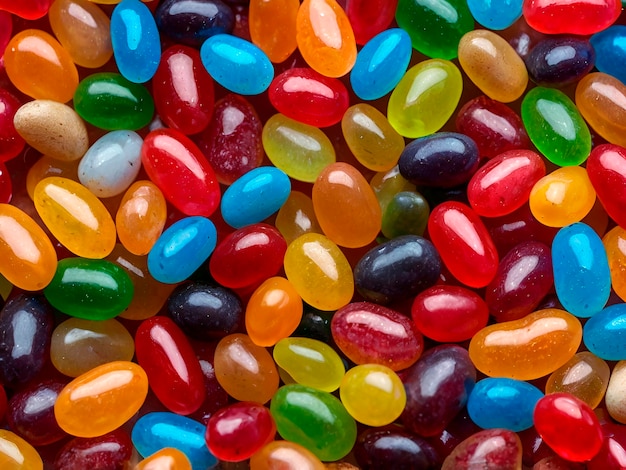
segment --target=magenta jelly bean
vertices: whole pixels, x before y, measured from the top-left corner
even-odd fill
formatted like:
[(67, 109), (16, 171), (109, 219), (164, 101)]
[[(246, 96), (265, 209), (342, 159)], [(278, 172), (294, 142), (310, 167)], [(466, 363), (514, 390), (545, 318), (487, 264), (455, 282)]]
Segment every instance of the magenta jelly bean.
[(13, 193), (12, 183), (11, 176), (4, 162), (0, 162), (0, 203), (9, 203), (12, 197)]
[[(25, 144), (24, 140), (16, 130), (13, 121), (15, 114), (22, 104), (17, 98), (6, 89), (0, 88), (0, 161), (7, 161), (17, 156), (23, 149)], [(0, 35), (3, 27), (0, 23)], [(0, 48), (0, 51), (4, 49)]]

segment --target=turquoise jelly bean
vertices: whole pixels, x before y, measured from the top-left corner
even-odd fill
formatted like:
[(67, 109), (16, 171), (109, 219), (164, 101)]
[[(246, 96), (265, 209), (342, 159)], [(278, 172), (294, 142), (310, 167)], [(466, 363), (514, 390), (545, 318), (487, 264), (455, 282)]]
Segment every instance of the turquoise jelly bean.
[(470, 418), (480, 427), (484, 429), (502, 428), (517, 432), (533, 427), (533, 414), (536, 403), (545, 395), (538, 388), (531, 384), (523, 381), (507, 378), (486, 378), (476, 383), (468, 399), (467, 407)]
[(626, 69), (624, 65), (626, 62), (626, 26), (622, 25), (613, 25), (605, 30), (595, 34), (589, 39), (596, 54), (595, 66), (600, 72), (604, 72), (617, 78), (624, 83), (626, 83)]
[(167, 230), (162, 233), (148, 254), (147, 263), (150, 274), (159, 282), (172, 284), (185, 280), (208, 259), (216, 246), (217, 238), (216, 228), (210, 219), (200, 216), (193, 216), (184, 218), (171, 225)]
[(350, 74), (350, 80), (353, 90), (358, 97), (364, 100), (374, 100), (382, 97), (392, 91), (406, 72), (412, 53), (411, 39), (405, 31), (399, 28), (392, 28), (377, 35), (365, 44), (357, 56), (355, 64)]
[(621, 303), (607, 307), (588, 320), (585, 324), (583, 330), (583, 341), (588, 350), (597, 356), (605, 360), (615, 361), (626, 360), (626, 304)]
[(161, 53), (161, 45), (159, 33), (153, 14), (145, 4), (138, 0), (124, 0), (115, 7), (111, 17), (111, 42), (116, 64), (121, 74), (128, 80), (135, 83), (145, 83), (153, 77), (159, 65)]
[(558, 299), (566, 310), (576, 316), (584, 318), (592, 317), (605, 307), (610, 294), (611, 282), (607, 256), (603, 243), (594, 230), (584, 223), (575, 223), (559, 230), (554, 238), (552, 246), (552, 253), (555, 289)]
[(478, 23), (487, 28), (493, 30), (502, 30), (508, 28), (521, 17), (523, 0), (468, 0), (468, 7), (474, 18)]
[(234, 228), (238, 228), (262, 221), (279, 210), (289, 196), (291, 189), (290, 178), (281, 170), (274, 167), (260, 167), (250, 171), (239, 178), (225, 191), (221, 203), (221, 210), (224, 221)]
[(225, 34), (218, 34), (209, 38), (202, 44), (200, 52), (203, 65), (212, 77), (221, 85), (230, 91), (244, 95), (253, 95), (260, 94), (268, 88), (274, 76), (274, 68), (266, 54), (254, 44), (238, 37)]
[(208, 449), (205, 440), (206, 426), (189, 418), (169, 412), (153, 412), (144, 415), (137, 421), (132, 430), (131, 437), (133, 444), (141, 456), (146, 457), (166, 447), (176, 448), (185, 454), (191, 463), (193, 470), (206, 470), (213, 467), (217, 464), (217, 460)]

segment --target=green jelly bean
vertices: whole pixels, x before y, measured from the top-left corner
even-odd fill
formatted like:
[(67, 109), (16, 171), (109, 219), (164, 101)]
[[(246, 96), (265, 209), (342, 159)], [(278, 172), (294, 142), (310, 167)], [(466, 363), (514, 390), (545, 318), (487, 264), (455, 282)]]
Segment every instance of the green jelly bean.
[(384, 236), (390, 239), (404, 235), (415, 235), (422, 236), (426, 228), (430, 211), (428, 203), (422, 195), (416, 192), (406, 191), (402, 191), (394, 195), (394, 196), (387, 206), (382, 218), (382, 232)]
[(82, 80), (79, 84), (74, 95), (74, 107), (76, 111), (84, 120), (97, 127), (106, 130), (137, 130), (148, 125), (151, 121), (155, 111), (154, 102), (150, 93), (143, 85), (130, 82), (118, 73), (108, 73), (104, 72), (91, 75)]
[(66, 258), (58, 262), (56, 273), (50, 283), (44, 290), (44, 295), (53, 307), (70, 316), (91, 320), (104, 320), (112, 318), (123, 312), (129, 305), (133, 297), (134, 289), (131, 279), (125, 270), (115, 264), (105, 260), (81, 258)]
[(348, 413), (339, 399), (329, 393), (298, 384), (293, 384), (280, 387), (270, 402), (270, 411), (276, 423), (278, 432), (284, 439), (302, 445), (323, 461), (335, 461), (341, 459), (349, 453), (356, 441), (356, 422)]
[(526, 94), (521, 106), (521, 114), (524, 125), (531, 140), (538, 150), (549, 160), (553, 163), (560, 166), (572, 166), (579, 165), (587, 159), (591, 150), (591, 136), (588, 128), (572, 100), (562, 92), (553, 88), (537, 87)]
[(458, 47), (461, 37), (468, 32), (474, 30), (474, 20), (465, 0), (399, 0), (396, 12), (396, 19), (399, 26), (409, 34), (414, 49), (431, 58), (452, 59), (456, 58), (458, 53)]
[(463, 85), (462, 75), (456, 65), (447, 60), (431, 59), (422, 62), (409, 69), (391, 94), (388, 104), (387, 116), (390, 123), (398, 133), (405, 137), (416, 138), (433, 134), (442, 128), (454, 112), (459, 102), (462, 93)]

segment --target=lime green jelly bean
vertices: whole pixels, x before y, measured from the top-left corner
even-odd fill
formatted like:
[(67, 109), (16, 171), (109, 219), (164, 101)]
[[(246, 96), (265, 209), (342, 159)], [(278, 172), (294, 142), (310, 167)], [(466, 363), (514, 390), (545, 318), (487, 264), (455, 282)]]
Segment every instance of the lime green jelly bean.
[(395, 194), (386, 207), (382, 217), (382, 232), (384, 236), (390, 239), (404, 235), (417, 235), (422, 236), (427, 226), (430, 209), (427, 201), (420, 193), (412, 191), (402, 191)]

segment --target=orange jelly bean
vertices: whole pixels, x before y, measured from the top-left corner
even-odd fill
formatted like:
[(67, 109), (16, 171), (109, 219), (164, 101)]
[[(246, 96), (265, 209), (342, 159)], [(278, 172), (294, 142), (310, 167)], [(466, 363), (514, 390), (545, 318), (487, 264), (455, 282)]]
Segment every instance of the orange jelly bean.
[(28, 215), (18, 208), (8, 204), (0, 204), (0, 274), (14, 285), (22, 289), (30, 291), (41, 290), (49, 284), (56, 272), (57, 256), (53, 246), (49, 238), (39, 225)]
[(324, 470), (326, 467), (312, 452), (300, 445), (289, 441), (272, 441), (251, 457), (250, 462), (250, 470)]
[(69, 383), (59, 394), (54, 406), (54, 413), (59, 426), (69, 434), (80, 437), (95, 437), (103, 435), (116, 429), (128, 421), (142, 407), (148, 392), (148, 379), (144, 370), (137, 364), (125, 361), (115, 361), (97, 367), (81, 375)]
[(33, 29), (27, 29), (15, 35), (8, 44), (4, 54), (4, 60), (6, 72), (13, 85), (23, 93), (36, 99), (47, 99), (63, 103), (71, 100), (78, 85), (78, 72), (69, 54), (54, 37), (44, 31)]
[(605, 234), (602, 240), (606, 251), (611, 275), (611, 285), (616, 294), (623, 300), (626, 301), (626, 230), (619, 226), (617, 226)]
[(300, 236), (306, 233), (323, 233), (316, 218), (311, 198), (302, 192), (292, 190), (287, 200), (283, 205), (276, 216), (275, 225), (287, 243), (288, 244)]
[(134, 468), (134, 470), (192, 470), (191, 463), (185, 454), (179, 450), (174, 448), (163, 448), (137, 464)]
[(13, 432), (2, 429), (0, 431), (0, 468), (3, 470), (43, 470), (43, 462), (38, 452), (33, 446)]
[(304, 0), (300, 7), (297, 17), (297, 33), (296, 37), (299, 50), (309, 66), (321, 74), (330, 77), (341, 77), (351, 70), (356, 60), (357, 51), (355, 37), (348, 18), (344, 11), (335, 0)]
[(487, 326), (478, 332), (472, 339), (469, 346), (469, 355), (476, 368), (490, 377), (504, 377), (522, 380), (533, 380), (550, 374), (568, 362), (575, 354), (582, 340), (582, 326), (578, 319), (564, 310), (556, 309), (544, 309), (532, 313), (521, 319)]
[(116, 243), (116, 230), (111, 216), (101, 201), (85, 187), (78, 183), (69, 179), (60, 177), (50, 177), (43, 180), (36, 186), (34, 194), (34, 202), (36, 210), (50, 231), (68, 250), (81, 257), (100, 259), (110, 254)]
[(251, 0), (249, 6), (249, 28), (252, 42), (265, 52), (271, 62), (278, 63), (285, 61), (294, 51), (297, 47), (296, 36), (296, 20), (300, 4), (299, 0)]
[(33, 200), (36, 185), (42, 180), (48, 177), (55, 176), (71, 179), (78, 182), (78, 165), (80, 160), (66, 161), (61, 160), (44, 155), (31, 166), (27, 173), (26, 186), (29, 197)]

